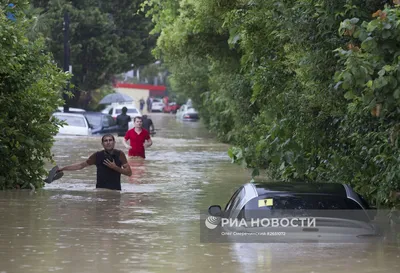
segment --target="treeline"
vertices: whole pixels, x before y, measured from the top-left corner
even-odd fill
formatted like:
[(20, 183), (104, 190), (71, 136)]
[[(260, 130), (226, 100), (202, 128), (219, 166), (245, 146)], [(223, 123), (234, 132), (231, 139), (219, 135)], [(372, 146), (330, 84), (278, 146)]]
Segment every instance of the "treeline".
[(233, 160), (254, 169), (254, 175), (265, 168), (272, 179), (348, 183), (376, 203), (391, 206), (395, 205), (394, 192), (400, 191), (400, 155), (399, 151), (400, 119), (400, 68), (399, 64), (400, 48), (400, 8), (395, 5), (397, 1), (366, 0), (146, 0), (144, 5), (155, 24), (153, 32), (160, 35), (154, 52), (166, 63), (171, 74), (169, 78), (174, 91), (191, 97), (208, 127), (223, 141), (234, 144), (228, 153)]

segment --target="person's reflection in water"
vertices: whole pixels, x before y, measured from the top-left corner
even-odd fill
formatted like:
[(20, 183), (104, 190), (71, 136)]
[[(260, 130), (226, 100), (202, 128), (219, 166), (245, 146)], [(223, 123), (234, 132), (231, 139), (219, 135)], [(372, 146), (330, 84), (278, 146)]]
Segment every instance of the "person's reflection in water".
[(91, 231), (90, 235), (86, 238), (83, 239), (86, 243), (93, 251), (88, 251), (86, 255), (86, 259), (93, 260), (95, 264), (101, 264), (102, 272), (115, 272), (114, 265), (119, 263), (119, 257), (115, 255), (115, 250), (119, 248), (122, 242), (127, 240), (121, 232), (123, 228), (121, 222), (121, 210), (122, 194), (118, 191), (103, 189), (97, 189), (91, 195), (93, 199), (92, 203), (88, 204), (89, 210), (89, 216), (87, 221), (91, 221), (88, 225)]
[(134, 158), (130, 158), (128, 159), (128, 163), (130, 166), (132, 171), (132, 175), (129, 178), (129, 183), (134, 184), (141, 184), (142, 182), (142, 177), (143, 179), (145, 172), (146, 174), (146, 168), (145, 161), (143, 158), (135, 157)]
[(93, 216), (94, 216), (93, 223), (97, 228), (102, 229), (118, 229), (119, 225), (121, 209), (121, 193), (117, 191), (108, 190), (104, 189), (97, 189), (94, 194), (94, 200), (95, 198)]

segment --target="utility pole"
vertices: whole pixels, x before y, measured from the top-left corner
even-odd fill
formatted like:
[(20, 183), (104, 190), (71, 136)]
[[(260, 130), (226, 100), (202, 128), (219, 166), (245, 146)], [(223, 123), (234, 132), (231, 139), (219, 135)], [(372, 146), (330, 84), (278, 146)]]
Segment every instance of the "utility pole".
[[(70, 61), (70, 57), (69, 38), (69, 23), (70, 23), (69, 19), (69, 15), (67, 11), (65, 11), (64, 14), (63, 30), (64, 38), (64, 72), (70, 71), (70, 64), (69, 66)], [(65, 102), (64, 107), (64, 112), (68, 112), (69, 110), (69, 99), (67, 93), (65, 93), (69, 91), (69, 80), (63, 94), (63, 98)]]

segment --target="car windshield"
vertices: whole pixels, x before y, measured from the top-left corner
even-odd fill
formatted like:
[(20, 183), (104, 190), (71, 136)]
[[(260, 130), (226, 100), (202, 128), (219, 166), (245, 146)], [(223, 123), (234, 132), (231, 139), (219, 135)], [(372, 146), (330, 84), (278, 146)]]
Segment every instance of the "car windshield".
[[(324, 195), (301, 195), (303, 194), (295, 195), (290, 194), (286, 195), (279, 195), (270, 197), (269, 195), (260, 196), (249, 201), (246, 205), (246, 209), (254, 209), (259, 208), (271, 210), (272, 209), (284, 209), (293, 210), (298, 209), (321, 210), (327, 210), (340, 209), (344, 210), (349, 209), (363, 209), (357, 203), (349, 199), (338, 196)], [(266, 201), (265, 205), (262, 204), (262, 201)]]
[(88, 120), (89, 124), (93, 126), (93, 127), (97, 127), (101, 126), (101, 119), (102, 121), (101, 117), (103, 116), (99, 115), (86, 115), (86, 117)]
[(340, 196), (336, 196), (316, 194), (312, 195), (300, 194), (287, 194), (285, 195), (275, 195), (277, 196), (264, 195), (254, 198), (245, 204), (242, 215), (245, 219), (258, 218), (276, 213), (287, 213), (289, 214), (296, 213), (296, 215), (306, 216), (314, 215), (312, 216), (329, 217), (338, 218), (355, 219), (355, 218), (363, 220), (367, 219), (364, 211), (360, 205), (354, 201)]
[(86, 127), (85, 120), (84, 122), (84, 117), (73, 116), (69, 116), (57, 115), (56, 117), (61, 120), (65, 121), (68, 125), (69, 126), (82, 127)]
[[(128, 108), (127, 114), (128, 113), (138, 113), (137, 109), (133, 108)], [(116, 109), (116, 114), (121, 114), (122, 113), (122, 109)]]

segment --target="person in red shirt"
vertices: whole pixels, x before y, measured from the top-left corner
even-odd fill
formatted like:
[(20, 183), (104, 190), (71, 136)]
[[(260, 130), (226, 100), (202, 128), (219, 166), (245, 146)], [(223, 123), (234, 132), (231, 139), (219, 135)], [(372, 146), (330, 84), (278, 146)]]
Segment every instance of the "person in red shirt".
[[(146, 129), (142, 128), (143, 122), (141, 117), (134, 117), (134, 128), (128, 130), (123, 140), (123, 145), (129, 149), (128, 156), (131, 157), (138, 157), (145, 158), (145, 148), (152, 146), (152, 141), (149, 133)], [(128, 140), (131, 142), (128, 144)]]

